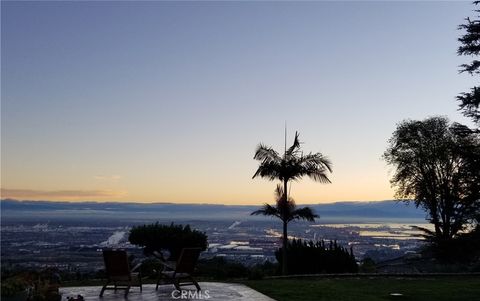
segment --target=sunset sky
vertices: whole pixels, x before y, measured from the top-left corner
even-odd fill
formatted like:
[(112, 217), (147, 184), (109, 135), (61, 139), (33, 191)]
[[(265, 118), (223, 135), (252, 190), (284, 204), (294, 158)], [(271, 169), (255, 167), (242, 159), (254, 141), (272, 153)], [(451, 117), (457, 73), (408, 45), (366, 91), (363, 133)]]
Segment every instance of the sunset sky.
[(259, 164), (252, 157), (259, 141), (282, 151), (285, 122), (288, 129), (288, 143), (292, 142), (295, 131), (299, 131), (305, 152), (323, 152), (333, 163), (332, 185), (319, 184), (307, 179), (292, 184), (291, 194), (298, 203), (393, 199), (389, 181), (391, 170), (381, 158), (396, 124), (404, 119), (421, 119), (434, 115), (445, 115), (454, 121), (470, 124), (457, 110), (456, 95), (473, 87), (473, 77), (458, 73), (458, 66), (469, 59), (455, 56), (460, 32), (456, 29), (473, 10), (470, 2), (257, 2), (1, 2), (1, 178), (2, 198), (40, 200), (76, 200), (245, 204), (272, 202), (275, 182), (251, 178)]

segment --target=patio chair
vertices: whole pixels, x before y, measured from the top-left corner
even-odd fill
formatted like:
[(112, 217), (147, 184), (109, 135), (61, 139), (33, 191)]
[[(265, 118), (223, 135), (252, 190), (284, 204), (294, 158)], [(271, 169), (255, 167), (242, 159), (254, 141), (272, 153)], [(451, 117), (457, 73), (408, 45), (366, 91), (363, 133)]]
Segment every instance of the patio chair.
[(136, 286), (140, 287), (140, 291), (142, 291), (142, 285), (140, 273), (132, 273), (140, 267), (141, 263), (136, 265), (133, 269), (130, 269), (130, 266), (126, 250), (103, 250), (103, 255), (105, 266), (107, 281), (102, 288), (99, 296), (102, 297), (105, 290), (114, 290), (121, 289), (125, 290), (125, 297), (129, 292), (129, 291), (132, 286)]
[(197, 281), (192, 276), (198, 259), (201, 252), (201, 248), (183, 248), (179, 258), (175, 265), (173, 265), (163, 261), (160, 261), (164, 268), (160, 273), (157, 282), (156, 289), (157, 291), (159, 285), (162, 280), (166, 280), (166, 282), (173, 283), (176, 289), (180, 291), (182, 286), (193, 285), (200, 291), (201, 289)]

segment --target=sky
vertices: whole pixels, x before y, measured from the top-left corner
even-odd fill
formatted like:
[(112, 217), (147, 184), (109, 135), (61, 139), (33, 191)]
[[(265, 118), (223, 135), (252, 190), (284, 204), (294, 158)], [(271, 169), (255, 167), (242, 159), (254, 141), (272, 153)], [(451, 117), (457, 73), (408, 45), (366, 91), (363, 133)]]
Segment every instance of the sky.
[(292, 144), (295, 131), (299, 131), (304, 152), (321, 152), (333, 162), (332, 184), (319, 184), (307, 178), (291, 184), (291, 196), (300, 204), (344, 201), (371, 201), (392, 199), (394, 194), (389, 182), (393, 170), (380, 158), (397, 124), (405, 119), (422, 119), (439, 114), (468, 125), (469, 121), (458, 112), (455, 96), (473, 86), (473, 77), (458, 73), (458, 66), (469, 59), (456, 56), (460, 32), (457, 28), (467, 16), (473, 16), (471, 2), (359, 2), (117, 2), (113, 1), (81, 2), (17, 2), (1, 1), (1, 198), (38, 200), (167, 202), (184, 203), (259, 204), (273, 201), (275, 182), (252, 177), (259, 163), (252, 158), (260, 141), (282, 152), (286, 123), (288, 143)]

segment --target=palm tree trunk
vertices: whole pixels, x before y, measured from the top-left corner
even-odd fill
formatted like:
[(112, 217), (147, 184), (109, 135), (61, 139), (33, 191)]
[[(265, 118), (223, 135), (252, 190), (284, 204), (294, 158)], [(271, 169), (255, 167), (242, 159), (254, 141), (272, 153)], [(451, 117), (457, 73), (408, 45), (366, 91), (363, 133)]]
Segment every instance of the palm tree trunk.
[(287, 250), (288, 240), (287, 227), (287, 223), (285, 220), (283, 223), (283, 237), (282, 256), (282, 275), (287, 275), (288, 271), (287, 268)]
[[(287, 275), (288, 271), (287, 266), (287, 253), (288, 239), (287, 226), (287, 222), (283, 220), (283, 244), (282, 253), (283, 251), (282, 258), (282, 275)], [(287, 191), (288, 181), (286, 178), (284, 181), (284, 193), (285, 201), (288, 201), (288, 193)]]

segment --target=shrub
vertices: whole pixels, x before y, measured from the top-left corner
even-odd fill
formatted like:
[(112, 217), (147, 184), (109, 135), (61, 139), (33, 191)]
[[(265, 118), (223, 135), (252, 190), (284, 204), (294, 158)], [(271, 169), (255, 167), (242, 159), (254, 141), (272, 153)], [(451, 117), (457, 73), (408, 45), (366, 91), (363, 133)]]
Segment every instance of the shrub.
[(218, 280), (222, 280), (232, 278), (243, 278), (247, 277), (249, 272), (247, 268), (240, 263), (226, 260), (222, 257), (216, 257), (210, 259), (204, 260), (200, 260), (197, 265), (197, 275), (202, 276), (211, 277)]
[(428, 255), (430, 253), (438, 260), (443, 263), (456, 263), (473, 264), (480, 260), (480, 230), (478, 227), (471, 232), (463, 233), (452, 239), (448, 240), (431, 240), (424, 249), (424, 253)]
[[(328, 248), (323, 241), (306, 241), (294, 239), (288, 242), (287, 254), (288, 264), (287, 269), (290, 274), (306, 274), (329, 273), (354, 273), (358, 272), (358, 267), (352, 249), (348, 250), (338, 245), (337, 242), (330, 241)], [(282, 263), (282, 249), (280, 248), (275, 254), (276, 258), (279, 263)]]
[(376, 266), (374, 260), (369, 257), (367, 257), (363, 259), (359, 268), (361, 273), (375, 273), (376, 271)]
[(248, 279), (253, 280), (258, 280), (263, 278), (266, 276), (271, 276), (278, 275), (279, 273), (279, 266), (277, 263), (273, 263), (269, 261), (265, 261), (264, 263), (254, 265), (254, 266), (250, 268), (249, 272)]
[(192, 230), (189, 225), (184, 226), (171, 224), (167, 225), (161, 224), (157, 223), (146, 225), (133, 227), (130, 233), (129, 238), (129, 243), (143, 247), (145, 255), (150, 255), (155, 251), (162, 253), (162, 251), (167, 250), (170, 254), (169, 260), (177, 260), (183, 248), (192, 247), (198, 247), (204, 250), (207, 248), (207, 238), (206, 234), (197, 230)]
[(17, 277), (13, 277), (1, 281), (1, 296), (4, 297), (11, 297), (17, 294), (26, 290), (28, 286), (28, 282), (25, 280), (21, 278)]

